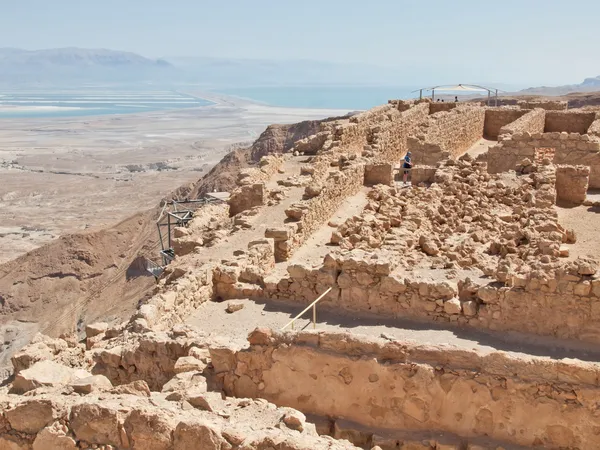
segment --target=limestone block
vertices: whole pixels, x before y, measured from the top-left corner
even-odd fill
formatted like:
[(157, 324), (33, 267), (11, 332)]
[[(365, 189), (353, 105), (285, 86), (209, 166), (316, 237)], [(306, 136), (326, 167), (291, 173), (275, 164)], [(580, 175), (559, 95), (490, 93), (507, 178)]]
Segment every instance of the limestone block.
[(102, 375), (93, 375), (93, 376), (80, 379), (75, 381), (71, 383), (71, 387), (73, 388), (74, 392), (82, 394), (89, 394), (96, 391), (101, 391), (108, 390), (112, 389), (113, 385), (108, 378)]
[(444, 311), (448, 314), (460, 314), (461, 312), (461, 303), (459, 299), (458, 298), (454, 298), (444, 302)]
[(55, 422), (52, 426), (48, 426), (38, 433), (33, 443), (33, 450), (77, 450), (77, 442), (71, 437), (66, 435), (63, 426), (61, 426), (59, 422)]
[(91, 338), (98, 335), (106, 332), (108, 328), (108, 324), (104, 322), (100, 322), (92, 324), (88, 324), (85, 329), (87, 338)]
[(14, 408), (6, 410), (5, 413), (7, 419), (14, 430), (30, 434), (35, 434), (54, 421), (55, 415), (53, 404), (50, 400), (38, 400), (34, 399), (21, 403)]
[(92, 376), (89, 372), (79, 369), (75, 369), (61, 365), (51, 360), (44, 360), (36, 363), (28, 369), (19, 372), (15, 377), (11, 391), (15, 393), (23, 393), (44, 386), (49, 386), (53, 387), (66, 386), (75, 380)]
[(91, 403), (77, 404), (71, 408), (70, 422), (70, 426), (73, 432), (78, 439), (97, 444), (113, 445), (117, 447), (121, 447), (120, 421), (119, 414), (117, 410)]

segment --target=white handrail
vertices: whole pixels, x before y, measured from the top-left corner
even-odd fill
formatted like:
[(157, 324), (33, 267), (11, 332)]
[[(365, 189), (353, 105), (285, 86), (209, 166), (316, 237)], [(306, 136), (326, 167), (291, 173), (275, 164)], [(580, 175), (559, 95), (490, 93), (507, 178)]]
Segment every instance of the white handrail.
[(295, 321), (299, 318), (313, 306), (313, 328), (316, 328), (316, 304), (326, 295), (333, 289), (330, 287), (324, 292), (314, 301), (295, 317), (283, 327), (282, 326), (281, 331), (286, 330), (284, 329), (291, 325), (293, 330), (293, 325)]

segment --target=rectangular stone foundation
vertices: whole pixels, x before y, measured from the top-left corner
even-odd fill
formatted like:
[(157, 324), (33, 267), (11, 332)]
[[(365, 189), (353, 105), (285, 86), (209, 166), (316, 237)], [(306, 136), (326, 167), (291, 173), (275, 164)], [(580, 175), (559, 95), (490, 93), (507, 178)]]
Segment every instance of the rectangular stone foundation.
[(282, 334), (264, 330), (257, 330), (249, 335), (250, 349), (238, 351), (222, 348), (210, 349), (215, 370), (227, 394), (239, 397), (264, 398), (278, 405), (290, 406), (308, 413), (350, 420), (367, 427), (416, 431), (437, 429), (464, 437), (486, 436), (506, 444), (550, 448), (594, 448), (598, 442), (597, 431), (596, 403), (600, 401), (599, 364), (576, 361), (559, 361), (535, 357), (523, 359), (499, 351), (484, 355), (475, 352), (448, 347), (442, 348), (347, 334), (304, 332), (293, 334)]

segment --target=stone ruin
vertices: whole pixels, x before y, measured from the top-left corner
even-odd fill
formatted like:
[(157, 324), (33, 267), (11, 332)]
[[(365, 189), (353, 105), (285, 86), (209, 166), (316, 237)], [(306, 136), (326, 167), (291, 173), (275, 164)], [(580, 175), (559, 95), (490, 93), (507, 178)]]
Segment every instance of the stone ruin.
[[(0, 449), (72, 449), (81, 448), (170, 450), (431, 449), (593, 449), (600, 441), (600, 352), (600, 275), (595, 258), (570, 255), (578, 233), (560, 223), (557, 204), (599, 206), (587, 196), (599, 182), (600, 120), (594, 113), (566, 109), (560, 103), (522, 103), (499, 107), (395, 101), (348, 118), (323, 123), (319, 133), (300, 139), (289, 153), (264, 156), (255, 167), (241, 171), (227, 205), (206, 205), (187, 227), (175, 229), (176, 260), (165, 270), (152, 297), (141, 302), (136, 314), (124, 323), (89, 323), (82, 340), (70, 335), (54, 338), (40, 335), (12, 358), (14, 375), (0, 391)], [(192, 313), (201, 318), (208, 304), (225, 301), (233, 330), (248, 325), (233, 321), (243, 307), (242, 298), (270, 306), (253, 319), (245, 345), (212, 331), (210, 316), (197, 328), (187, 322)], [(314, 330), (278, 331), (268, 312), (292, 307), (290, 318), (325, 292)], [(409, 185), (404, 185), (396, 168), (409, 150), (415, 163)], [(398, 328), (410, 334), (421, 328), (429, 330), (422, 340), (389, 336)], [(467, 347), (443, 342), (449, 334), (466, 337)], [(493, 141), (486, 152), (472, 153), (482, 140)], [(342, 324), (361, 320), (360, 332)], [(341, 329), (324, 328), (338, 320)]]

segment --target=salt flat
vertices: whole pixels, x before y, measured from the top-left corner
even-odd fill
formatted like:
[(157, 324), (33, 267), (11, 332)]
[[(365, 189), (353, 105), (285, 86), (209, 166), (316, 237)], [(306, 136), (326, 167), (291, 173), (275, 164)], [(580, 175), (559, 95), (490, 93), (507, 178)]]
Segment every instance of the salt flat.
[(230, 97), (189, 92), (216, 103), (210, 106), (138, 114), (74, 117), (2, 119), (0, 134), (0, 263), (10, 260), (63, 234), (113, 224), (137, 211), (156, 205), (163, 196), (180, 185), (197, 180), (222, 158), (233, 144), (253, 141), (270, 123), (289, 123), (343, 114), (348, 111), (270, 107)]

